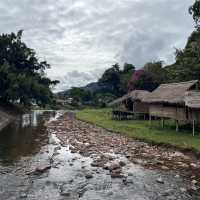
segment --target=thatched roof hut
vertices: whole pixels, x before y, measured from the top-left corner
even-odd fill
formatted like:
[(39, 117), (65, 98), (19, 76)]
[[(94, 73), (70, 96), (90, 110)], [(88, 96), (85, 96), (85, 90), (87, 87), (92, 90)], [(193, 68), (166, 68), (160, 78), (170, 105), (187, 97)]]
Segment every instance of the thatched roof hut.
[(196, 109), (200, 109), (200, 91), (188, 91), (190, 92), (186, 92), (185, 97), (185, 106), (189, 107), (187, 108)]
[(150, 104), (168, 104), (175, 105), (173, 104), (184, 105), (185, 103), (185, 98), (186, 92), (193, 89), (197, 89), (199, 82), (198, 80), (194, 80), (192, 81), (175, 83), (163, 84), (158, 87), (158, 88), (148, 95), (144, 97), (143, 101)]
[(192, 81), (176, 83), (163, 84), (161, 85), (154, 91), (143, 99), (143, 101), (149, 104), (149, 112), (150, 116), (154, 116), (162, 118), (164, 121), (164, 118), (168, 118), (176, 120), (177, 124), (177, 128), (176, 128), (178, 131), (178, 121), (182, 121), (186, 122), (193, 123), (193, 130), (194, 128), (194, 123), (200, 123), (200, 83), (197, 79)]
[(124, 102), (129, 99), (133, 101), (142, 101), (144, 97), (150, 94), (150, 92), (143, 90), (135, 90), (115, 100), (108, 104), (110, 106), (112, 106), (120, 104)]

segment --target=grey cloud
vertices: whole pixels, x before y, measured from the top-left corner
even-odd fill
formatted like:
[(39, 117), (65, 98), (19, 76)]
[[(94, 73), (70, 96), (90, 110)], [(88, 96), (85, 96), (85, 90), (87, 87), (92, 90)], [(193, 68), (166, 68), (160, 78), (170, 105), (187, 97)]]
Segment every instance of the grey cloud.
[[(116, 62), (130, 62), (138, 66), (142, 66), (146, 62), (150, 60), (161, 59), (168, 63), (173, 62), (173, 47), (183, 48), (187, 38), (191, 32), (193, 27), (192, 19), (189, 15), (187, 10), (192, 0), (155, 0), (151, 1), (147, 0), (99, 0), (36, 0), (0, 0), (0, 33), (7, 32), (16, 31), (20, 29), (24, 29), (24, 39), (32, 48), (36, 49), (39, 58), (47, 60), (52, 66), (52, 70), (47, 70), (47, 74), (51, 77), (58, 77), (63, 81), (58, 87), (64, 89), (71, 85), (78, 86), (96, 80), (103, 70)], [(98, 76), (93, 72), (98, 70)]]

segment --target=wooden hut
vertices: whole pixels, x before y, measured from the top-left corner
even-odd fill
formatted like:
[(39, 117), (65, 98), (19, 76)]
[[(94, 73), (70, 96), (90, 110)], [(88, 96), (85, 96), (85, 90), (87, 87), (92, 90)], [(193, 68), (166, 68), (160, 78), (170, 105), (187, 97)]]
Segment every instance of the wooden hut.
[(135, 116), (137, 113), (137, 115), (141, 114), (145, 116), (149, 113), (148, 104), (142, 101), (145, 96), (149, 94), (149, 92), (148, 91), (140, 90), (135, 90), (117, 99), (110, 103), (109, 102), (109, 106), (113, 107), (113, 113), (112, 111), (113, 117), (113, 118), (118, 119), (127, 119), (127, 118)]
[(200, 120), (198, 119), (200, 115), (199, 108), (200, 110), (200, 101), (194, 100), (196, 99), (200, 99), (200, 84), (198, 80), (194, 80), (192, 81), (175, 83), (165, 84), (160, 85), (157, 89), (143, 99), (144, 102), (149, 104), (149, 108), (150, 120), (152, 115), (153, 116), (160, 117), (163, 121), (162, 125), (164, 126), (164, 118), (168, 118), (176, 120), (176, 129), (178, 132), (178, 122), (181, 121), (185, 122), (194, 123), (195, 121), (200, 123)]

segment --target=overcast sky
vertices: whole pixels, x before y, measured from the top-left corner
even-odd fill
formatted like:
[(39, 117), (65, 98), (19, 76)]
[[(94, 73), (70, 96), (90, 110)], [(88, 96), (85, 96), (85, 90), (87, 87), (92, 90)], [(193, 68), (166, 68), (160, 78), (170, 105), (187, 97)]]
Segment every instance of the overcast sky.
[(188, 13), (188, 7), (195, 1), (191, 0), (0, 0), (0, 32), (3, 33), (15, 32), (20, 29), (24, 29), (24, 35), (23, 39), (30, 47), (35, 49), (39, 58), (47, 60), (51, 64), (52, 68), (47, 73), (49, 77), (59, 79), (61, 82), (58, 87), (59, 90), (66, 89), (72, 86), (81, 86), (93, 81), (97, 80), (104, 70), (116, 62), (122, 63), (126, 62), (131, 63), (139, 68), (146, 62), (154, 60), (163, 60), (167, 64), (173, 62), (174, 47), (183, 48), (189, 35), (193, 29), (193, 22), (191, 17)]

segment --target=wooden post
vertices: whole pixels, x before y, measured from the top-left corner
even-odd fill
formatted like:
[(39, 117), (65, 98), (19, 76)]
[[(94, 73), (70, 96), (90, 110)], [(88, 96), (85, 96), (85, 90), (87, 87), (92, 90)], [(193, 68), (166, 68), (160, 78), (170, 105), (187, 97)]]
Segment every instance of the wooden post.
[(149, 115), (149, 124), (151, 127), (152, 123), (152, 121), (151, 123), (152, 119), (151, 115)]
[(164, 128), (164, 118), (161, 119), (162, 124), (162, 128)]
[(193, 120), (193, 136), (195, 136), (195, 120)]
[(176, 132), (179, 132), (179, 123), (177, 119), (176, 122)]

